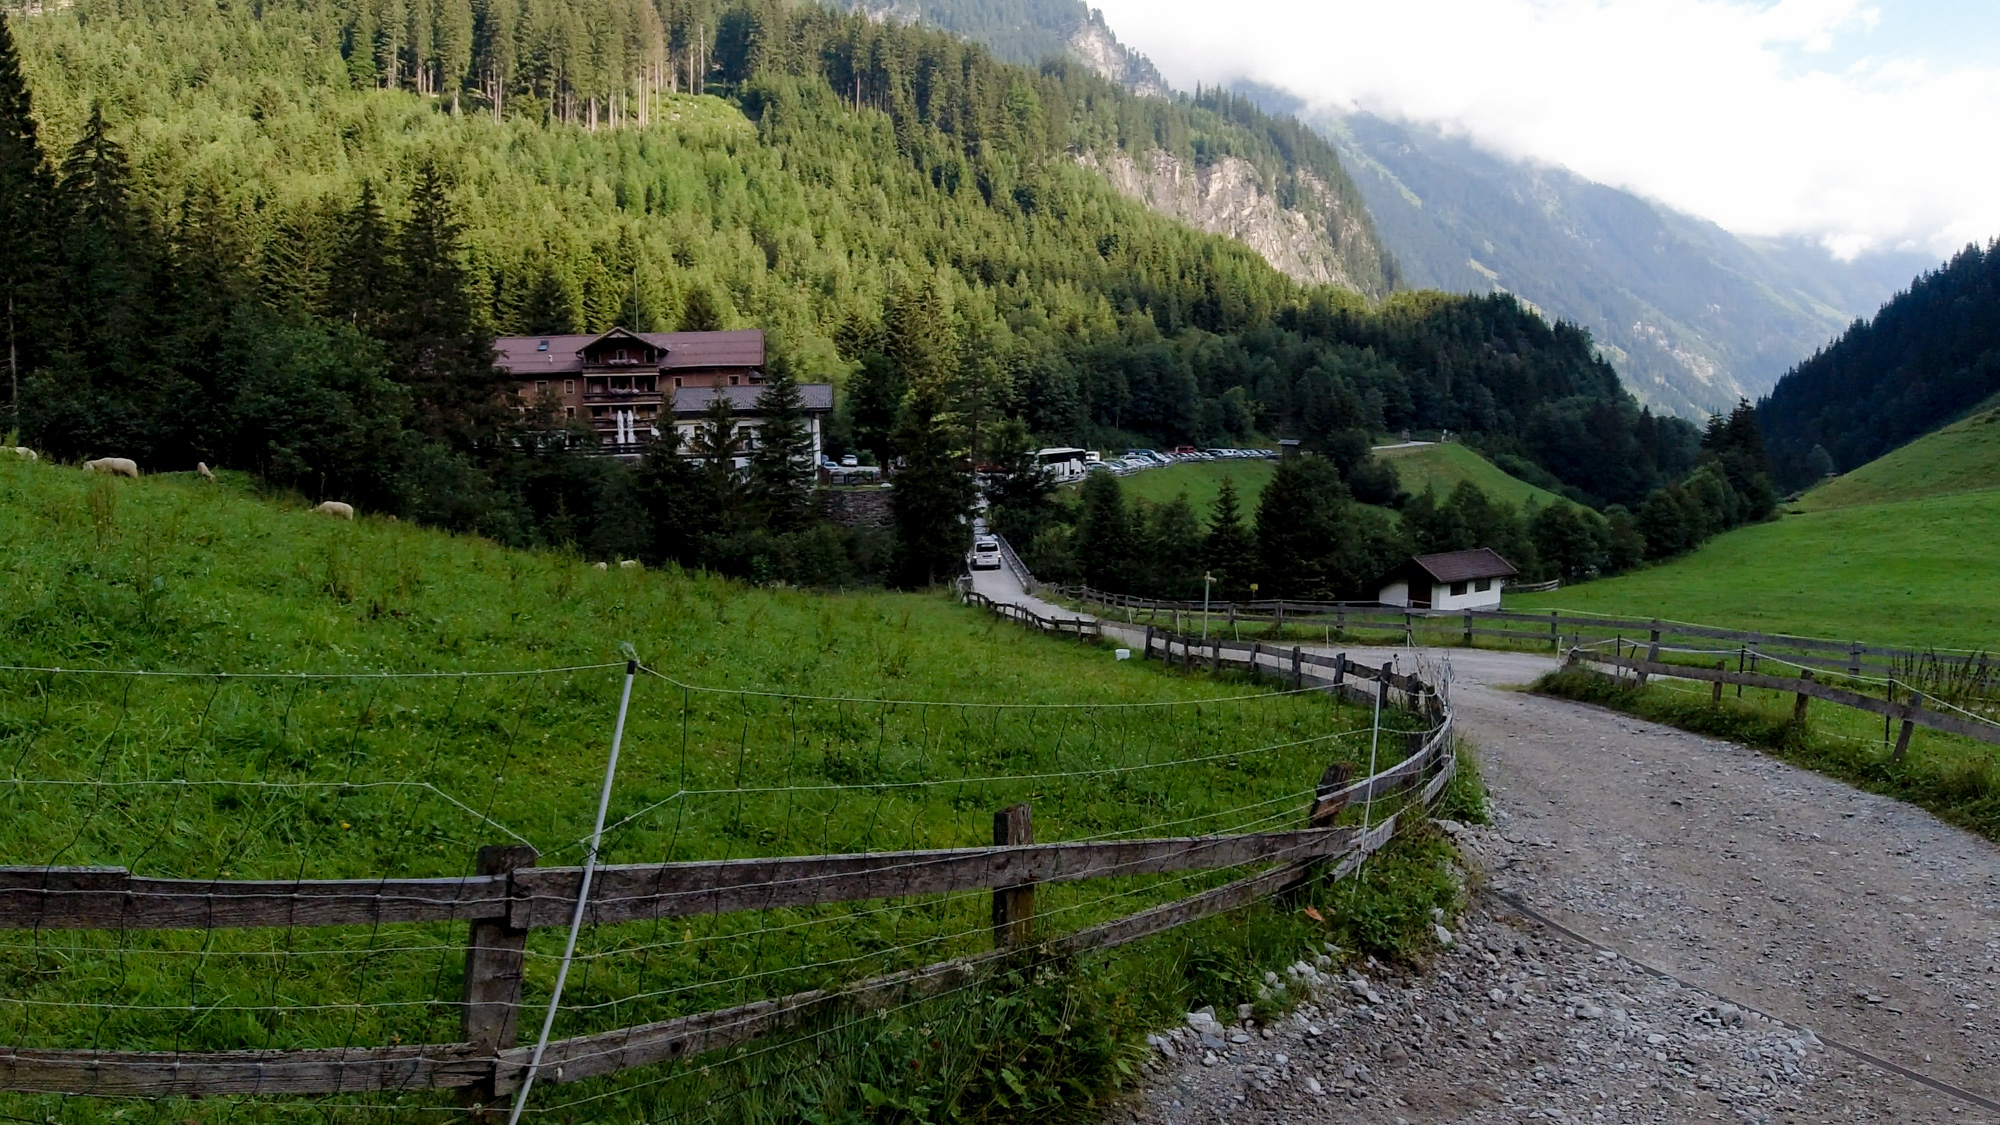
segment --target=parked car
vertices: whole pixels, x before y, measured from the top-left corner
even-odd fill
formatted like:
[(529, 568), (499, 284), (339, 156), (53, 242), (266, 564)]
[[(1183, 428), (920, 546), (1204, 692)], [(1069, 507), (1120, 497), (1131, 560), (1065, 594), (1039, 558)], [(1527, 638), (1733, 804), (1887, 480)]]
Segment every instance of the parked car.
[(971, 567), (975, 570), (999, 570), (1003, 564), (999, 543), (996, 538), (982, 536), (976, 539), (971, 556)]

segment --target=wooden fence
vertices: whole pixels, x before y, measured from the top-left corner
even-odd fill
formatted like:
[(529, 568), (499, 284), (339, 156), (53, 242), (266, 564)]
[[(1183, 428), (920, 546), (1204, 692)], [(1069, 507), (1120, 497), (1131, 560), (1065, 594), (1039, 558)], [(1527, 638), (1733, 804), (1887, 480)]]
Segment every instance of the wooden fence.
[[(1545, 646), (1552, 652), (1605, 642), (1643, 644), (1652, 652), (1688, 652), (1712, 657), (1726, 655), (1741, 662), (1745, 671), (1760, 671), (1767, 662), (1854, 676), (1896, 677), (1914, 685), (1952, 685), (1953, 694), (1976, 698), (2000, 691), (2000, 668), (1979, 652), (1954, 654), (1849, 641), (1561, 611), (1467, 610), (1431, 611), (1373, 604), (1268, 600), (1243, 602), (1210, 602), (1205, 610), (1209, 628), (1235, 634), (1248, 627), (1280, 634), (1285, 627), (1328, 631), (1334, 639), (1383, 639), (1404, 643), (1475, 643), (1480, 637), (1535, 647)], [(1049, 586), (1048, 593), (1122, 613), (1129, 624), (1171, 622), (1176, 629), (1193, 629), (1204, 612), (1203, 602), (1146, 599), (1072, 586)]]
[[(1297, 828), (1243, 835), (1035, 843), (1027, 805), (997, 811), (992, 847), (598, 867), (583, 914), (590, 925), (988, 889), (994, 891), (994, 949), (860, 981), (549, 1043), (535, 1081), (562, 1084), (744, 1044), (797, 1023), (815, 1008), (836, 1001), (868, 1006), (953, 988), (1028, 945), (1071, 953), (1115, 947), (1238, 907), (1313, 877), (1344, 878), (1393, 837), (1403, 816), (1434, 804), (1456, 771), (1452, 717), (1438, 693), (1414, 676), (1252, 643), (1210, 642), (1149, 630), (1146, 655), (1190, 667), (1241, 669), (1371, 702), (1397, 693), (1430, 724), (1411, 736), (1403, 761), (1351, 783), (1344, 764), (1329, 764)], [(581, 867), (538, 867), (530, 846), (497, 846), (481, 850), (475, 875), (456, 878), (270, 881), (156, 879), (107, 868), (0, 868), (0, 929), (203, 930), (222, 928), (367, 926), (400, 922), (463, 922), (469, 926), (459, 1042), (327, 1049), (176, 1052), (0, 1047), (0, 1090), (104, 1096), (304, 1095), (460, 1088), (478, 1105), (520, 1089), (534, 1050), (517, 1042), (526, 940), (534, 928), (567, 926), (581, 890)], [(1254, 865), (1267, 868), (1221, 886), (1067, 934), (1037, 935), (1033, 922), (1033, 887), (1113, 876), (1218, 870)], [(1401, 794), (1415, 796), (1366, 830), (1334, 823), (1345, 807)], [(967, 599), (1050, 632), (1084, 633), (1075, 622), (1047, 619), (967, 593)]]
[(1924, 708), (1925, 694), (1908, 688), (1902, 701), (1895, 699), (1897, 685), (1892, 681), (1881, 698), (1816, 680), (1809, 668), (1796, 677), (1783, 677), (1745, 671), (1729, 671), (1726, 661), (1713, 668), (1680, 663), (1669, 664), (1637, 655), (1627, 656), (1576, 649), (1570, 653), (1571, 665), (1592, 664), (1632, 672), (1642, 685), (1649, 676), (1673, 677), (1713, 684), (1712, 701), (1719, 703), (1724, 685), (1753, 687), (1793, 694), (1796, 698), (1794, 718), (1803, 722), (1808, 712), (1809, 700), (1816, 699), (1902, 721), (1902, 728), (1893, 756), (1899, 761), (1906, 754), (1913, 729), (1919, 726), (2000, 746), (2000, 724), (1964, 714)]

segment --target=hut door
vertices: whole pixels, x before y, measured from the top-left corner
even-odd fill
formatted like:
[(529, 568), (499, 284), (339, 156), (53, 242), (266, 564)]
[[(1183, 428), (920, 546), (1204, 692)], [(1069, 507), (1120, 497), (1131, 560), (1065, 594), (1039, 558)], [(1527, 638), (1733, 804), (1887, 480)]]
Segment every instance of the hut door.
[(1410, 584), (1409, 603), (1412, 608), (1418, 608), (1427, 609), (1431, 607), (1432, 586), (1428, 579), (1412, 579)]

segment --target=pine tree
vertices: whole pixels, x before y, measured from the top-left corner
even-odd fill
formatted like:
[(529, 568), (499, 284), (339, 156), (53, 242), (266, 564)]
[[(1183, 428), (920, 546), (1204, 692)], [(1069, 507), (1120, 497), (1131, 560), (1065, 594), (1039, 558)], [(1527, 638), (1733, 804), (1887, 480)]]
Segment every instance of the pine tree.
[(344, 215), (342, 239), (329, 280), (327, 301), (330, 312), (350, 325), (377, 338), (385, 338), (395, 297), (395, 282), (392, 249), (393, 234), (385, 218), (372, 181), (363, 181), (356, 205)]
[(4, 295), (8, 396), (8, 410), (0, 432), (17, 429), (21, 410), (20, 387), (22, 376), (37, 366), (42, 356), (44, 334), (49, 330), (57, 286), (51, 233), (58, 225), (52, 173), (40, 145), (30, 92), (20, 69), (18, 56), (6, 16), (0, 14), (0, 229), (11, 244), (0, 258), (0, 293)]
[(718, 527), (732, 526), (736, 521), (742, 492), (736, 463), (743, 450), (730, 400), (717, 388), (696, 427), (689, 448), (700, 467), (707, 497), (707, 507)]
[(969, 519), (976, 496), (973, 479), (964, 469), (942, 386), (928, 385), (912, 389), (895, 435), (894, 447), (903, 464), (894, 479), (891, 496), (896, 534), (894, 566), (896, 581), (907, 588), (920, 588), (934, 585), (957, 572), (970, 539)]
[(1087, 477), (1080, 490), (1073, 548), (1076, 561), (1088, 586), (1112, 592), (1129, 592), (1135, 584), (1135, 565), (1138, 553), (1137, 535), (1118, 478), (1107, 472), (1095, 472)]
[(723, 303), (707, 284), (698, 284), (689, 290), (683, 301), (679, 330), (687, 332), (724, 330), (727, 326), (727, 316)]
[(399, 376), (411, 389), (418, 407), (418, 426), (431, 435), (468, 448), (490, 437), (512, 419), (502, 397), (507, 387), (507, 378), (493, 367), (490, 334), (475, 320), (461, 248), (461, 228), (455, 216), (444, 175), (433, 162), (423, 164), (411, 197), (411, 215), (395, 242), (400, 268), (396, 307), (390, 320), (387, 342)]
[(528, 335), (543, 336), (568, 335), (577, 331), (574, 306), (570, 294), (555, 270), (545, 270), (538, 275), (521, 311), (523, 331)]
[(1233, 477), (1224, 476), (1210, 518), (1203, 554), (1208, 571), (1216, 580), (1214, 590), (1218, 596), (1233, 598), (1247, 595), (1256, 556), (1255, 542), (1244, 522)]
[(872, 456), (878, 464), (887, 466), (893, 457), (893, 436), (908, 385), (894, 364), (881, 352), (868, 352), (860, 357), (860, 368), (850, 377), (846, 398), (851, 433), (855, 445)]
[(1199, 519), (1186, 494), (1182, 492), (1172, 500), (1153, 509), (1149, 514), (1144, 542), (1144, 569), (1150, 596), (1171, 599), (1198, 599), (1204, 591), (1204, 568), (1202, 564), (1204, 542)]
[(812, 442), (798, 385), (788, 362), (781, 360), (771, 363), (766, 382), (756, 402), (755, 411), (760, 420), (756, 444), (750, 453), (747, 491), (759, 515), (774, 532), (789, 532), (804, 526), (811, 517), (812, 484), (815, 467), (812, 463)]

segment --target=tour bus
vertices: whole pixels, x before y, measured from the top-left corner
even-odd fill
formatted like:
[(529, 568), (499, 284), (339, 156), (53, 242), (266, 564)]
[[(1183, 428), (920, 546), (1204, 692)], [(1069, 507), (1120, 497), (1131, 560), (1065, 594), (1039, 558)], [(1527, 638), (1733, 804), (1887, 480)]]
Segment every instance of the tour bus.
[(1065, 483), (1082, 478), (1087, 470), (1088, 451), (1080, 448), (1062, 447), (1039, 449), (1036, 454), (1037, 463), (1058, 483)]

